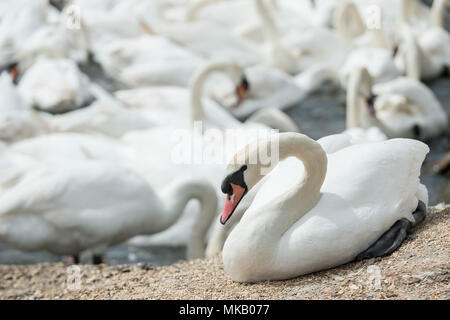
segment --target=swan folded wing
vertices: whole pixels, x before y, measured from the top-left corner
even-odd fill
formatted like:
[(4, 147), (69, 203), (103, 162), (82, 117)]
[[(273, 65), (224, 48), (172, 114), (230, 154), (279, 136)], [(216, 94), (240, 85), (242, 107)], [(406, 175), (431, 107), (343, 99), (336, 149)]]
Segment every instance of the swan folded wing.
[[(322, 196), (318, 204), (301, 218), (284, 234), (279, 243), (276, 261), (283, 261), (280, 265), (276, 264), (276, 268), (283, 269), (293, 276), (335, 266), (352, 260), (357, 254), (366, 249), (398, 220), (404, 218), (413, 221), (412, 213), (418, 205), (417, 195), (424, 198), (426, 192), (419, 184), (420, 169), (426, 154), (429, 150), (427, 146), (419, 141), (408, 139), (393, 139), (388, 141), (350, 146), (328, 155), (328, 172), (321, 190)], [(280, 174), (292, 175), (292, 171), (280, 171)]]

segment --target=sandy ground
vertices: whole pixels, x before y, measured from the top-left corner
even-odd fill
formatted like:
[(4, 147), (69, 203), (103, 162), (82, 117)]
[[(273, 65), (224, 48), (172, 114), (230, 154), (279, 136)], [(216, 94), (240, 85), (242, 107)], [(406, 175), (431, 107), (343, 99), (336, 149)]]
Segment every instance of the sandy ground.
[(225, 273), (219, 256), (213, 258), (179, 262), (170, 266), (154, 268), (147, 264), (113, 266), (103, 265), (91, 265), (69, 266), (62, 263), (48, 263), (22, 266), (0, 265), (0, 299), (7, 299), (450, 299), (450, 227), (449, 222), (450, 204), (441, 209), (430, 208), (427, 218), (408, 238), (406, 242), (398, 250), (388, 257), (366, 260), (285, 281), (270, 281), (254, 284), (245, 284), (233, 282)]

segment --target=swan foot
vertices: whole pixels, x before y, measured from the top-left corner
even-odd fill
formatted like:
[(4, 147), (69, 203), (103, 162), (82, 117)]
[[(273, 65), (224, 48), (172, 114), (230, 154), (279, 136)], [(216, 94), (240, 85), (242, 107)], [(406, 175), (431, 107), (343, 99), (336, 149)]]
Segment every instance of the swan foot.
[(410, 221), (404, 218), (396, 221), (394, 225), (387, 231), (367, 249), (358, 255), (355, 259), (355, 261), (388, 255), (397, 249), (405, 239), (407, 235), (407, 231), (411, 228), (412, 224)]
[(377, 257), (385, 256), (390, 254), (396, 250), (406, 238), (411, 229), (424, 220), (426, 215), (426, 207), (425, 203), (419, 200), (418, 205), (416, 209), (412, 214), (414, 218), (414, 222), (410, 222), (409, 220), (404, 218), (399, 220), (395, 222), (393, 226), (387, 231), (376, 241), (367, 249), (358, 255), (355, 259), (355, 261)]
[(426, 206), (424, 202), (419, 200), (418, 205), (416, 209), (412, 214), (414, 218), (414, 222), (412, 224), (413, 227), (420, 223), (425, 219), (426, 215), (426, 210), (427, 212)]
[(94, 254), (92, 257), (92, 262), (94, 265), (97, 264), (101, 264), (103, 263), (103, 259), (102, 255), (98, 254)]

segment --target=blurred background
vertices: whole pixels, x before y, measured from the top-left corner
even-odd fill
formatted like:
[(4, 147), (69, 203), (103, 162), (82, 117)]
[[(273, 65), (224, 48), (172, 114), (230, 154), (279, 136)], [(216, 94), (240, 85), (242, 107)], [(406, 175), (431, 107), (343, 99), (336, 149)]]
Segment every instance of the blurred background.
[[(202, 93), (242, 123), (265, 106), (283, 110), (300, 132), (316, 139), (346, 130), (346, 88), (349, 70), (359, 63), (366, 66), (377, 83), (408, 74), (404, 66), (410, 57), (402, 54), (403, 38), (399, 35), (404, 5), (412, 10), (410, 24), (414, 30), (419, 51), (426, 52), (418, 38), (428, 29), (433, 1), (397, 0), (392, 1), (370, 0), (268, 0), (264, 1), (242, 0), (72, 0), (0, 0), (0, 112), (0, 152), (8, 153), (8, 148), (21, 149), (20, 144), (29, 139), (58, 132), (68, 132), (99, 136), (118, 141), (127, 133), (170, 123), (183, 115), (174, 111), (162, 116), (147, 106), (158, 103), (188, 105), (192, 82), (204, 65), (212, 61), (232, 61), (245, 68), (246, 80), (236, 83), (219, 74), (212, 75)], [(190, 224), (155, 236), (135, 239), (107, 249), (104, 261), (109, 264), (135, 263), (142, 262), (157, 265), (167, 265), (186, 257), (186, 239)], [(450, 129), (447, 125), (438, 135), (422, 138), (431, 148), (423, 166), (421, 180), (428, 187), (430, 205), (450, 202), (449, 169)], [(449, 55), (437, 72), (420, 62), (422, 73), (418, 77), (434, 94), (449, 118), (450, 112)], [(66, 259), (45, 251), (25, 252), (0, 242), (0, 264), (27, 264)], [(443, 41), (430, 38), (433, 49), (438, 44), (449, 50), (450, 13), (445, 4), (442, 17), (447, 36)], [(1, 160), (0, 201), (8, 196), (7, 177), (11, 172)], [(361, 58), (351, 55), (359, 48), (385, 50), (380, 57), (374, 54)], [(288, 46), (295, 58), (295, 67), (283, 54)], [(162, 86), (179, 88), (172, 93), (153, 89)], [(260, 64), (270, 69), (251, 73), (251, 68)], [(58, 145), (47, 145), (47, 152), (57, 152)], [(373, 21), (375, 28), (367, 28)]]

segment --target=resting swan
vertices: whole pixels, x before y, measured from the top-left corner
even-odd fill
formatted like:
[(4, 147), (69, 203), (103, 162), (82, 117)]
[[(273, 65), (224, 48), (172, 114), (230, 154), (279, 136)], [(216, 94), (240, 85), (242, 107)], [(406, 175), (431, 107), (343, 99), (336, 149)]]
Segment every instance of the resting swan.
[[(447, 117), (445, 112), (431, 90), (419, 81), (410, 78), (402, 77), (372, 86), (372, 80), (367, 70), (361, 67), (353, 70), (353, 84), (351, 90), (354, 92), (349, 93), (352, 97), (350, 108), (354, 108), (356, 112), (348, 112), (347, 116), (357, 118), (350, 120), (359, 123), (361, 127), (366, 128), (375, 126), (382, 130), (390, 138), (400, 137), (422, 139), (424, 140), (439, 135), (447, 126)], [(356, 106), (359, 103), (365, 104), (366, 107), (360, 108)], [(369, 106), (372, 113), (367, 112)]]
[(52, 59), (45, 57), (41, 57), (28, 69), (25, 72), (21, 78), (18, 85), (18, 91), (23, 98), (25, 102), (32, 106), (46, 111), (58, 113), (79, 108), (88, 105), (93, 99), (90, 89), (90, 82), (86, 75), (81, 72), (74, 61), (67, 59)]
[[(269, 108), (277, 108), (276, 99), (277, 95), (268, 93), (266, 97), (261, 97), (255, 101), (246, 103), (246, 99), (252, 99), (252, 92), (258, 92), (258, 87), (274, 84), (285, 88), (284, 93), (291, 93), (290, 97), (284, 98), (284, 102), (289, 101), (293, 102), (297, 98), (303, 97), (303, 92), (298, 93), (294, 84), (286, 82), (286, 75), (276, 70), (269, 70), (256, 68), (249, 74), (253, 76), (247, 80), (246, 75), (246, 69), (236, 63), (218, 60), (209, 62), (199, 67), (191, 78), (189, 89), (171, 86), (149, 87), (116, 91), (115, 95), (117, 99), (142, 115), (156, 125), (168, 125), (186, 127), (190, 127), (193, 121), (202, 121), (203, 128), (218, 128), (222, 129), (239, 128), (255, 128), (255, 123), (243, 123), (236, 119), (218, 103), (204, 96), (208, 94), (221, 100), (225, 98), (235, 104), (239, 101), (243, 104), (235, 108), (237, 114), (242, 106), (245, 114), (258, 110), (257, 102), (261, 102), (265, 112), (276, 113)], [(287, 120), (282, 124), (280, 116), (278, 124), (284, 128), (291, 127), (291, 121)], [(257, 79), (257, 75), (266, 75), (265, 80)], [(223, 73), (226, 78), (220, 77)], [(271, 100), (274, 104), (270, 105)]]
[(77, 255), (86, 250), (91, 250), (97, 254), (101, 253), (108, 247), (122, 242), (136, 235), (143, 234), (154, 234), (168, 228), (181, 214), (187, 203), (192, 199), (199, 199), (201, 206), (187, 251), (188, 258), (198, 258), (204, 255), (204, 237), (213, 217), (216, 213), (217, 197), (214, 188), (203, 180), (190, 178), (181, 178), (156, 193), (140, 176), (128, 170), (109, 163), (92, 161), (79, 163), (73, 162), (61, 167), (38, 167), (27, 178), (0, 196), (0, 241), (23, 251), (46, 250), (59, 255)]
[[(267, 280), (286, 279), (340, 265), (359, 258), (388, 254), (397, 248), (405, 237), (405, 230), (424, 218), (425, 205), (419, 202), (420, 185), (419, 178), (421, 165), (429, 149), (426, 145), (416, 140), (396, 139), (377, 143), (353, 145), (328, 155), (318, 143), (304, 135), (293, 133), (283, 133), (278, 136), (279, 160), (295, 157), (284, 168), (276, 163), (264, 166), (258, 160), (257, 150), (272, 150), (274, 140), (262, 140), (249, 145), (239, 153), (229, 165), (226, 178), (222, 181), (222, 191), (227, 194), (227, 200), (220, 218), (221, 223), (226, 223), (246, 193), (263, 178), (262, 169), (270, 170), (275, 168), (274, 174), (261, 186), (252, 203), (225, 242), (222, 255), (225, 270), (234, 281), (249, 282)], [(377, 241), (377, 248), (370, 246)], [(389, 234), (382, 236), (388, 230)]]
[(38, 112), (30, 108), (19, 95), (11, 77), (7, 72), (0, 73), (0, 140), (10, 143), (22, 139), (36, 135), (47, 131), (47, 125), (43, 116), (39, 115)]
[[(420, 79), (429, 80), (438, 77), (450, 67), (450, 36), (444, 25), (445, 8), (450, 5), (449, 0), (435, 0), (432, 5), (431, 10), (423, 10), (418, 1), (413, 1), (401, 0), (400, 28), (397, 30), (399, 38), (406, 37), (414, 38), (408, 40), (410, 44), (408, 48), (403, 49), (407, 51), (415, 50), (418, 61), (420, 65)], [(412, 45), (418, 46), (414, 49)], [(411, 22), (414, 17), (416, 19)]]

